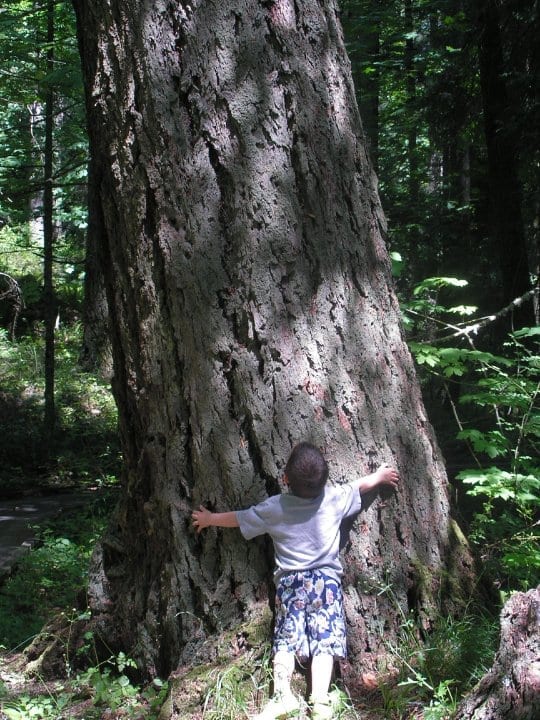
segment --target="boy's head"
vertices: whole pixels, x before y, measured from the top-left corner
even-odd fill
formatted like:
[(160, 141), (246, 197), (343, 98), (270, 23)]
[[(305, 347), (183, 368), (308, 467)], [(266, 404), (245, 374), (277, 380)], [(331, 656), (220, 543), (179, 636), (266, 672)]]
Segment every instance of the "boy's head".
[(319, 449), (307, 442), (302, 442), (294, 447), (285, 467), (285, 473), (292, 494), (302, 498), (315, 498), (323, 491), (328, 475), (328, 465)]

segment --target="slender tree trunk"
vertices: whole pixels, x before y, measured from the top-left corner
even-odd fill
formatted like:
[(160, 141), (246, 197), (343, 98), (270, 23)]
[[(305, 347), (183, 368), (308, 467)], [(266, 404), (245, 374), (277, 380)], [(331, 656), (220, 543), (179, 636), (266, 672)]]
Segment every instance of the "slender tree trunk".
[(103, 378), (110, 379), (112, 375), (112, 354), (109, 330), (109, 318), (103, 268), (104, 262), (100, 260), (99, 254), (103, 244), (100, 240), (105, 232), (100, 198), (98, 194), (100, 182), (96, 176), (93, 168), (94, 164), (91, 160), (88, 175), (88, 212), (89, 216), (86, 243), (83, 319), (83, 339), (80, 357), (80, 364), (87, 370), (99, 373)]
[(303, 438), (319, 444), (330, 459), (333, 483), (371, 470), (381, 462), (397, 463), (404, 481), (397, 496), (370, 499), (348, 537), (346, 588), (351, 657), (345, 672), (352, 683), (385, 652), (385, 641), (396, 637), (403, 613), (414, 612), (427, 629), (440, 612), (452, 612), (470, 592), (470, 555), (451, 518), (444, 467), (424, 411), (412, 362), (400, 332), (399, 309), (393, 290), (374, 175), (363, 146), (350, 69), (333, 0), (196, 2), (75, 0), (96, 178), (104, 221), (101, 254), (111, 320), (115, 387), (124, 453), (123, 496), (108, 533), (94, 555), (89, 592), (91, 606), (109, 645), (126, 648), (151, 673), (164, 672), (205, 653), (205, 638), (251, 614), (270, 595), (272, 563), (268, 540), (244, 542), (237, 530), (212, 530), (199, 537), (190, 528), (190, 509), (202, 502), (217, 510), (248, 506), (279, 490), (279, 480), (292, 445)]
[[(504, 78), (505, 70), (499, 20), (499, 13), (496, 0), (482, 0), (478, 17), (480, 74), (486, 142), (488, 158), (491, 201), (491, 231), (498, 254), (502, 283), (502, 296), (500, 300), (502, 307), (531, 289), (527, 252), (522, 216), (520, 184), (516, 167), (517, 147), (513, 139), (512, 124), (507, 90)], [(514, 327), (533, 324), (534, 318), (531, 305), (527, 305), (514, 313)]]
[(377, 0), (350, 0), (341, 4), (345, 14), (346, 22), (351, 25), (348, 36), (354, 47), (352, 58), (353, 77), (356, 89), (358, 103), (364, 129), (369, 146), (369, 154), (374, 170), (378, 170), (379, 141), (380, 57), (380, 30), (384, 9), (383, 4)]
[[(43, 225), (44, 258), (43, 262), (44, 282), (44, 289), (43, 293), (45, 322), (45, 400), (43, 433), (44, 447), (47, 453), (51, 451), (56, 421), (55, 398), (55, 331), (57, 312), (53, 275), (54, 225), (53, 168), (54, 92), (52, 83), (49, 78), (45, 99), (45, 133), (44, 156)], [(54, 69), (54, 0), (48, 0), (47, 9), (47, 75), (51, 75)]]
[(410, 115), (408, 122), (407, 141), (407, 154), (409, 173), (409, 180), (410, 202), (412, 208), (418, 208), (419, 192), (419, 178), (417, 148), (417, 130), (415, 118), (416, 112), (416, 74), (414, 65), (415, 57), (415, 45), (413, 35), (415, 28), (413, 0), (405, 0), (404, 7), (405, 28), (407, 35), (405, 44), (404, 59), (405, 87)]

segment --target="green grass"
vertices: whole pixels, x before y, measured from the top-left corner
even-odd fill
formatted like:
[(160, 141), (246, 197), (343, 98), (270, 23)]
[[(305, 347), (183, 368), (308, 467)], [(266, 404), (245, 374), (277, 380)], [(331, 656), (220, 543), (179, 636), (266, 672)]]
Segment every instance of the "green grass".
[(389, 645), (394, 667), (393, 679), (381, 688), (384, 708), (393, 717), (403, 717), (412, 706), (421, 704), (424, 720), (443, 720), (452, 716), (460, 699), (490, 669), (497, 648), (499, 632), (498, 618), (480, 610), (473, 610), (461, 618), (442, 617), (424, 640), (412, 617), (403, 621), (397, 644)]

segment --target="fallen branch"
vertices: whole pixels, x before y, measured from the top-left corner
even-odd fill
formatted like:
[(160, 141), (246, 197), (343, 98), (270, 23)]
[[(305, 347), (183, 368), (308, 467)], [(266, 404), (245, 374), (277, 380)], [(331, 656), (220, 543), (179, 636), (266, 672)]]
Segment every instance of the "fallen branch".
[(466, 336), (468, 338), (472, 335), (477, 335), (483, 329), (492, 323), (504, 317), (509, 314), (514, 310), (535, 297), (539, 292), (538, 288), (534, 288), (520, 297), (515, 299), (510, 303), (496, 313), (479, 319), (477, 321), (462, 328), (453, 325), (456, 331), (442, 338), (437, 338), (437, 343), (462, 336)]

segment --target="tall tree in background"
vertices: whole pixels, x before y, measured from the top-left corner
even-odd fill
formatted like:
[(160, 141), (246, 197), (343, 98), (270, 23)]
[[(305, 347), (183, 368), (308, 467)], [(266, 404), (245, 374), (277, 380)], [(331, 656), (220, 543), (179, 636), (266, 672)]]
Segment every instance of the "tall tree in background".
[[(505, 66), (501, 33), (501, 19), (497, 0), (485, 0), (477, 6), (479, 62), (486, 144), (489, 170), (491, 209), (491, 231), (499, 260), (502, 282), (502, 302), (504, 306), (532, 289), (522, 210), (522, 195), (518, 172), (518, 145), (515, 139), (515, 127), (505, 77), (507, 70)], [(534, 318), (530, 302), (516, 311), (516, 327), (533, 324)]]
[(55, 327), (58, 320), (77, 311), (62, 299), (62, 289), (73, 305), (74, 286), (82, 275), (82, 227), (86, 218), (81, 209), (85, 202), (86, 143), (83, 118), (82, 84), (76, 47), (73, 10), (69, 2), (49, 1), (11, 0), (3, 5), (0, 20), (0, 202), (2, 264), (6, 263), (12, 273), (17, 255), (37, 256), (42, 259), (41, 271), (21, 267), (19, 280), (24, 302), (19, 315), (19, 329), (27, 331), (35, 324), (42, 324), (44, 341), (44, 407), (41, 461), (54, 460), (53, 443), (56, 422), (55, 395)]
[[(279, 491), (279, 479), (292, 444), (307, 438), (321, 446), (331, 462), (334, 483), (385, 461), (397, 464), (404, 479), (398, 498), (372, 499), (351, 534), (347, 553), (346, 608), (350, 628), (351, 680), (358, 679), (358, 663), (374, 667), (386, 640), (396, 637), (403, 613), (415, 612), (427, 629), (437, 614), (452, 611), (471, 587), (470, 559), (451, 520), (444, 467), (423, 408), (411, 360), (402, 337), (383, 234), (384, 223), (361, 131), (349, 66), (333, 0), (197, 2), (75, 0), (96, 186), (104, 225), (99, 247), (110, 309), (114, 363), (113, 386), (119, 409), (124, 458), (123, 495), (109, 531), (94, 555), (89, 600), (109, 640), (133, 653), (149, 673), (166, 672), (191, 657), (209, 635), (249, 614), (268, 597), (271, 567), (267, 542), (245, 543), (235, 531), (211, 531), (198, 539), (190, 528), (190, 509), (203, 501), (216, 510), (251, 504)], [(380, 592), (391, 585), (392, 598)]]
[(370, 158), (376, 172), (378, 168), (379, 142), (379, 114), (381, 69), (381, 31), (390, 12), (389, 3), (378, 0), (344, 0), (341, 4), (343, 13), (342, 20), (347, 41), (347, 50), (352, 62), (353, 77), (359, 109), (369, 146)]
[(415, 16), (413, 0), (404, 0), (403, 12), (406, 32), (403, 64), (405, 76), (405, 87), (406, 101), (409, 117), (407, 140), (407, 149), (409, 196), (411, 207), (418, 208), (420, 187), (418, 169), (417, 145), (418, 141), (418, 129), (415, 121), (416, 85), (415, 56), (416, 52), (415, 43)]
[(54, 68), (54, 45), (55, 39), (54, 0), (48, 0), (46, 11), (46, 65), (47, 71), (44, 109), (45, 123), (45, 135), (43, 167), (44, 171), (43, 186), (43, 267), (44, 285), (43, 289), (45, 332), (45, 358), (44, 427), (43, 436), (45, 448), (50, 448), (53, 441), (56, 420), (55, 399), (55, 328), (57, 311), (53, 275), (53, 259), (55, 234), (53, 178), (54, 158), (54, 110), (55, 102), (54, 89), (51, 79)]
[[(538, 265), (538, 129), (537, 32), (540, 20), (537, 2), (526, 8), (519, 1), (478, 3), (465, 0), (407, 0), (385, 3), (382, 9), (379, 0), (344, 0), (345, 34), (352, 61), (360, 107), (366, 110), (365, 128), (376, 154), (382, 199), (388, 217), (392, 247), (404, 256), (403, 290), (407, 293), (424, 277), (448, 275), (469, 280), (468, 302), (479, 307), (480, 314), (492, 314), (531, 288), (529, 273)], [(530, 301), (524, 313), (514, 315), (514, 327), (533, 322)], [(377, 109), (377, 124), (372, 123), (374, 101)]]
[(80, 359), (82, 367), (90, 371), (95, 371), (105, 378), (110, 378), (112, 374), (112, 364), (111, 345), (109, 331), (109, 314), (104, 279), (103, 265), (99, 257), (102, 236), (105, 231), (102, 210), (98, 190), (100, 183), (99, 178), (95, 176), (93, 168), (94, 163), (91, 159), (88, 172), (88, 222), (86, 238), (84, 291), (83, 318), (83, 335)]

